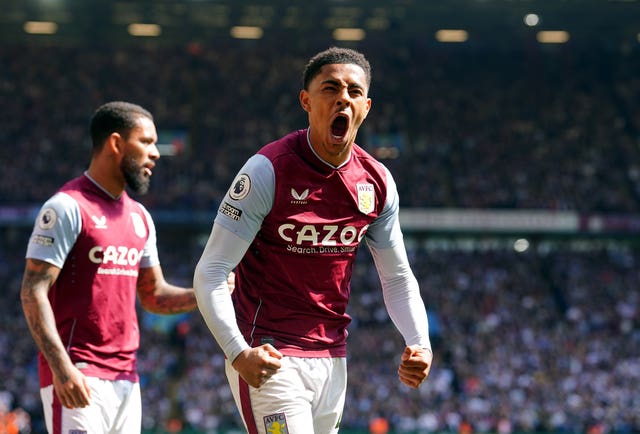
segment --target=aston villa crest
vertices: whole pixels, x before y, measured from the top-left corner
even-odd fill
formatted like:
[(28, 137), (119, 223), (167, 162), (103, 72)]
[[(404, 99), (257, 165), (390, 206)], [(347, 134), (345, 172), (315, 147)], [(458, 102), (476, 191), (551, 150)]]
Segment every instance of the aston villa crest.
[(374, 211), (375, 203), (375, 198), (374, 185), (367, 183), (356, 183), (358, 198), (358, 210), (364, 214), (368, 214)]
[(265, 426), (266, 432), (270, 434), (290, 434), (287, 426), (285, 413), (278, 413), (267, 416), (263, 418)]

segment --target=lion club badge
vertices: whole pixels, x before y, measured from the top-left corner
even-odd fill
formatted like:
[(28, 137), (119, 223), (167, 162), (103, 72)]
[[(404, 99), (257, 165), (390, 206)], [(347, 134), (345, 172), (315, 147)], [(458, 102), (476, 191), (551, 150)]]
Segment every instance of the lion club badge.
[(364, 214), (368, 214), (374, 211), (375, 202), (374, 185), (367, 183), (358, 183), (356, 185), (358, 197), (358, 210)]
[(286, 422), (286, 418), (284, 413), (278, 413), (267, 416), (263, 418), (265, 426), (266, 432), (270, 434), (289, 434)]

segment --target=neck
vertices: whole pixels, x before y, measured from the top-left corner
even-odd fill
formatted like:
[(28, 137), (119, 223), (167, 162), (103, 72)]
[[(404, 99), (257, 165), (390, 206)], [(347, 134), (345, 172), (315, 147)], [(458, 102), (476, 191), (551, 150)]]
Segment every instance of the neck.
[(92, 163), (85, 173), (94, 183), (114, 198), (120, 197), (124, 191), (125, 187), (124, 182), (120, 182), (112, 176), (110, 176), (103, 170)]

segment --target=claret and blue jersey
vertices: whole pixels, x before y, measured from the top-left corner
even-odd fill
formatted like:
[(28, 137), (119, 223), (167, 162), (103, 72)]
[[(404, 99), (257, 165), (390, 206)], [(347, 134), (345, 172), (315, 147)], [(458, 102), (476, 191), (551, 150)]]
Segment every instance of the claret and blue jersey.
[(245, 164), (220, 206), (216, 222), (252, 244), (237, 267), (236, 289), (233, 294), (238, 325), (248, 343), (253, 346), (260, 344), (263, 338), (271, 339), (284, 355), (312, 357), (342, 357), (346, 355), (346, 330), (350, 320), (346, 312), (350, 289), (349, 284), (353, 265), (360, 242), (364, 239), (380, 248), (391, 247), (401, 232), (389, 229), (397, 226), (397, 198), (394, 184), (385, 166), (354, 144), (350, 159), (339, 168), (332, 167), (316, 156), (308, 141), (307, 130), (299, 130), (265, 146)]

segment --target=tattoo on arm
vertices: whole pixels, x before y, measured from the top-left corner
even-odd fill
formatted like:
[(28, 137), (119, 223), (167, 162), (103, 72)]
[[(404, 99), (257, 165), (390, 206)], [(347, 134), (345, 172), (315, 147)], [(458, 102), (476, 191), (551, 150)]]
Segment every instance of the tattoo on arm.
[(54, 315), (48, 297), (48, 291), (57, 278), (60, 270), (56, 267), (42, 261), (28, 260), (24, 273), (21, 290), (21, 301), (24, 315), (34, 340), (39, 349), (47, 360), (51, 368), (64, 383), (67, 379), (61, 369), (62, 364), (68, 356), (58, 333)]
[(137, 290), (142, 306), (147, 310), (155, 313), (168, 314), (173, 314), (187, 312), (196, 308), (196, 302), (194, 293), (191, 288), (184, 288), (172, 285), (166, 282), (159, 267), (140, 268), (137, 285)]

